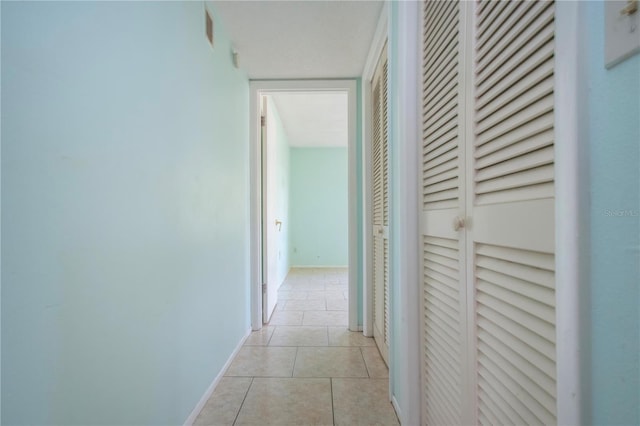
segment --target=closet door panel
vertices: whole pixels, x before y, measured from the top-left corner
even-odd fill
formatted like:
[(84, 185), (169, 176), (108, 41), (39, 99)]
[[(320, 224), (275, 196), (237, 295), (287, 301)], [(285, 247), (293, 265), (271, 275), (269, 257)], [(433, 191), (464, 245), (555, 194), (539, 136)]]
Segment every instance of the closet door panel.
[(388, 177), (389, 171), (388, 116), (388, 65), (385, 46), (383, 50), (372, 82), (373, 114), (373, 135), (372, 160), (373, 168), (372, 172), (373, 180), (373, 269), (374, 339), (384, 360), (388, 365), (389, 339), (389, 297), (390, 293), (389, 284), (389, 258), (390, 258), (388, 233), (389, 225), (389, 182)]
[(554, 3), (545, 1), (515, 2), (500, 7), (476, 3), (473, 74), (474, 104), (472, 159), (472, 173), (467, 181), (472, 190), (466, 206), (472, 222), (468, 233), (472, 256), (468, 277), (472, 277), (476, 366), (477, 423), (506, 424), (556, 424), (554, 224), (554, 136), (553, 132), (554, 78)]
[(460, 55), (461, 51), (461, 5), (457, 2), (426, 1), (423, 9), (422, 106), (422, 146), (420, 162), (422, 175), (421, 194), (421, 238), (422, 244), (421, 355), (422, 421), (426, 424), (463, 424), (467, 418), (463, 412), (465, 404), (465, 355), (467, 351), (465, 326), (466, 304), (463, 274), (464, 252), (461, 248), (461, 229), (455, 227), (456, 218), (464, 217), (463, 193), (464, 171), (463, 131), (464, 109)]
[(422, 296), (421, 304), (422, 424), (552, 424), (556, 422), (555, 272), (554, 255), (555, 240), (554, 75), (555, 3), (547, 1), (503, 1), (451, 2), (425, 1), (423, 10), (422, 99), (421, 206)]

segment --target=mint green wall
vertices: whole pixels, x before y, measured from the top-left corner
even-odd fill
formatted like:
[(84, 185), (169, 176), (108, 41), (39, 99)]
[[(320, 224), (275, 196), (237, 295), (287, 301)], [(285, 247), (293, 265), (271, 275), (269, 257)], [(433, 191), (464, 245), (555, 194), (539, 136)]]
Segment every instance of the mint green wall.
[(290, 237), (290, 257), (292, 266), (348, 266), (348, 195), (347, 148), (291, 148), (290, 155), (290, 189), (290, 216), (291, 220)]
[(202, 2), (2, 2), (2, 334), (2, 424), (182, 424), (249, 328), (248, 81), (231, 63), (230, 46), (217, 21), (214, 51), (204, 37)]
[(278, 272), (278, 287), (284, 281), (290, 268), (289, 251), (289, 236), (290, 222), (289, 218), (290, 172), (290, 151), (288, 138), (276, 106), (271, 98), (267, 96), (268, 104), (267, 110), (268, 114), (267, 119), (270, 125), (274, 125), (275, 141), (268, 141), (270, 149), (274, 149), (274, 157), (275, 161), (274, 168), (276, 184), (274, 194), (269, 194), (275, 198), (273, 200), (276, 217), (282, 222), (278, 244), (279, 251), (277, 264)]
[(584, 88), (588, 101), (588, 116), (583, 120), (587, 127), (590, 156), (591, 202), (591, 376), (591, 393), (585, 402), (591, 409), (591, 424), (640, 424), (640, 235), (640, 54), (635, 56), (609, 70), (604, 69), (604, 9), (602, 1), (585, 3), (586, 13), (586, 67), (588, 87)]

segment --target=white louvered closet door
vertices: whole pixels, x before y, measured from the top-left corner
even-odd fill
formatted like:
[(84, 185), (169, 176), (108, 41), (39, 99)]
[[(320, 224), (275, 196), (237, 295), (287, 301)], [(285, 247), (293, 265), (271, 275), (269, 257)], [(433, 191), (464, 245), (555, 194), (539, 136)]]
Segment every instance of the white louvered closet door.
[(465, 384), (468, 347), (466, 343), (466, 293), (464, 276), (465, 254), (458, 219), (464, 217), (464, 128), (465, 116), (463, 71), (460, 57), (462, 50), (463, 9), (458, 2), (429, 1), (424, 4), (422, 116), (422, 182), (421, 207), (422, 293), (421, 307), (422, 409), (423, 423), (435, 425), (458, 425), (469, 422), (462, 409), (468, 399), (464, 392), (469, 388)]
[(556, 379), (554, 249), (554, 137), (553, 132), (554, 2), (447, 2), (427, 1), (424, 6), (423, 111), (423, 184), (422, 229), (423, 255), (422, 394), (423, 424), (556, 424)]
[(373, 145), (372, 149), (373, 201), (373, 263), (374, 339), (384, 360), (388, 365), (389, 339), (389, 240), (388, 236), (389, 214), (388, 161), (388, 127), (387, 108), (388, 90), (387, 83), (388, 71), (387, 52), (386, 45), (383, 50), (372, 81), (373, 115)]
[(475, 263), (468, 273), (475, 281), (475, 330), (477, 350), (477, 422), (484, 424), (556, 424), (556, 351), (555, 340), (554, 207), (554, 3), (546, 1), (520, 2), (482, 2), (476, 4), (473, 79), (475, 95), (474, 114), (473, 174), (469, 178), (469, 213), (472, 217), (470, 250)]

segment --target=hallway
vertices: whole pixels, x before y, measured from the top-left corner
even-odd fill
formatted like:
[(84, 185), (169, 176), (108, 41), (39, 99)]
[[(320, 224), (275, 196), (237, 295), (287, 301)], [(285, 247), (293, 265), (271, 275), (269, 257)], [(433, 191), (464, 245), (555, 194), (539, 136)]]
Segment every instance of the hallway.
[(250, 335), (197, 419), (194, 425), (232, 425), (255, 424), (265, 425), (308, 424), (339, 425), (372, 424), (394, 425), (399, 423), (388, 399), (388, 371), (372, 339), (347, 330), (347, 269), (310, 268), (291, 270), (279, 291), (279, 302), (269, 324)]
[[(630, 1), (208, 1), (127, 2), (1, 1), (0, 264), (0, 424), (5, 425), (114, 425), (271, 424), (483, 424), (640, 425), (640, 30), (640, 13)], [(293, 133), (285, 123), (288, 109), (305, 125), (301, 108), (279, 102), (278, 93), (306, 97), (303, 92), (347, 94), (347, 144), (319, 148), (307, 140), (335, 130), (330, 124)], [(263, 135), (259, 96), (271, 97), (281, 120), (265, 129), (286, 129), (288, 141)], [(279, 205), (275, 217), (263, 216), (263, 187), (271, 182), (291, 199)], [(263, 307), (263, 282), (284, 281), (291, 266), (348, 265), (348, 295), (346, 270), (294, 270), (278, 292), (271, 286)], [(276, 159), (290, 171), (265, 180), (268, 139), (279, 141)], [(262, 230), (278, 232), (283, 243), (276, 251), (263, 248)], [(345, 123), (344, 108), (323, 107), (324, 111)], [(349, 241), (341, 252), (329, 244), (336, 236)], [(347, 220), (324, 227), (329, 211)], [(271, 323), (261, 330), (265, 311)]]

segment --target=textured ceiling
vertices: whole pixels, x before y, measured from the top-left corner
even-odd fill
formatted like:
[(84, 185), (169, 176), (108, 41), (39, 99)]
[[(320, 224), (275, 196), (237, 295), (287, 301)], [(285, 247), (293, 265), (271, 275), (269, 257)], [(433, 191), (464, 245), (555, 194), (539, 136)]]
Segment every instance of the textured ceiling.
[(270, 95), (273, 99), (288, 137), (290, 146), (295, 147), (334, 147), (339, 146), (346, 147), (348, 140), (348, 99), (346, 93), (334, 92), (326, 92), (322, 93), (316, 92), (291, 92), (289, 93), (278, 93)]
[(211, 2), (234, 46), (238, 53), (240, 68), (245, 70), (250, 79), (283, 79), (356, 77), (361, 76), (383, 3), (378, 1), (241, 1), (212, 1)]

